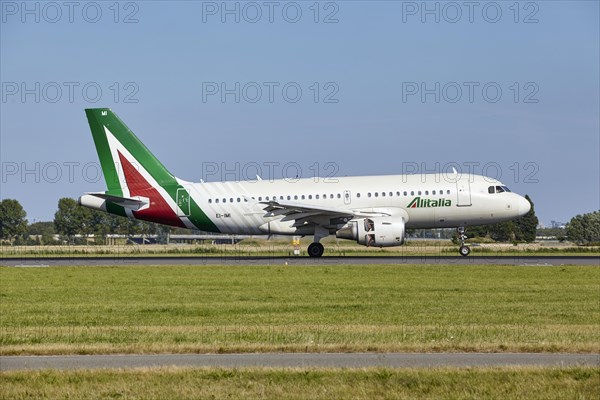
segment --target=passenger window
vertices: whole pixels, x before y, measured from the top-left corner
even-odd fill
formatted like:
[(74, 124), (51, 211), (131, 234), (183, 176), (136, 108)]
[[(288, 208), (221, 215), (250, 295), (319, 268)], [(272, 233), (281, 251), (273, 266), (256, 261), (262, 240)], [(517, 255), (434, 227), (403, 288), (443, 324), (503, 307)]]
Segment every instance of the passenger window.
[(315, 199), (319, 199), (319, 195), (317, 194), (315, 197)]
[(425, 195), (429, 195), (429, 191), (425, 191)]
[(296, 195), (294, 195), (294, 200), (298, 200), (298, 196)]
[(234, 201), (234, 199), (232, 198), (230, 198), (230, 202), (233, 203)]
[(382, 197), (385, 197), (386, 195), (386, 193), (384, 192), (382, 192)]
[(215, 199), (215, 203), (219, 203), (219, 199)]
[(210, 205), (212, 203), (212, 199), (209, 199), (208, 202)]
[(226, 203), (226, 198), (223, 198), (223, 203)]
[(238, 196), (237, 201), (239, 204), (241, 201), (241, 200)]
[(305, 200), (305, 195), (301, 195), (301, 199), (304, 200)]
[(450, 194), (450, 190), (447, 190), (447, 194), (449, 195)]
[(401, 194), (400, 193), (400, 192), (396, 192), (396, 194), (399, 198)]
[(309, 194), (308, 199), (312, 199), (312, 195), (310, 195)]
[(291, 196), (288, 195), (287, 198), (287, 200), (291, 200)]
[(393, 192), (389, 192), (389, 196), (392, 197), (393, 196)]
[(361, 196), (360, 192), (359, 194), (358, 192), (356, 195), (357, 198), (360, 198)]
[(341, 194), (338, 193), (337, 196), (338, 200), (339, 199), (341, 198)]
[(414, 191), (413, 191), (410, 192), (412, 197), (414, 195)]
[(407, 191), (404, 191), (403, 194), (405, 196), (407, 196)]
[(436, 195), (436, 190), (433, 190), (432, 193), (432, 195)]
[(421, 195), (421, 191), (418, 191), (418, 195), (420, 196)]
[(258, 201), (262, 201), (262, 197), (258, 197)]
[(371, 193), (369, 192), (367, 196), (370, 198), (371, 197)]
[(494, 186), (489, 186), (488, 189), (488, 193), (490, 194), (494, 194), (495, 192)]

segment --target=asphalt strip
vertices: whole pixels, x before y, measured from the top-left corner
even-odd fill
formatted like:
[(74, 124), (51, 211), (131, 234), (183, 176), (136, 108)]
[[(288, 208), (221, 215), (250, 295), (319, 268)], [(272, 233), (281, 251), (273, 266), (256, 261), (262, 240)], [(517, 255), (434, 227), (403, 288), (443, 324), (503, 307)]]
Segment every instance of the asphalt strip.
[(537, 366), (542, 367), (600, 366), (600, 354), (550, 353), (253, 353), (249, 354), (168, 354), (146, 355), (78, 355), (56, 356), (0, 356), (0, 371), (51, 369), (67, 370), (76, 369), (121, 368), (192, 367), (211, 367), (232, 368), (255, 367), (296, 368), (364, 368), (373, 367), (406, 368), (467, 367)]

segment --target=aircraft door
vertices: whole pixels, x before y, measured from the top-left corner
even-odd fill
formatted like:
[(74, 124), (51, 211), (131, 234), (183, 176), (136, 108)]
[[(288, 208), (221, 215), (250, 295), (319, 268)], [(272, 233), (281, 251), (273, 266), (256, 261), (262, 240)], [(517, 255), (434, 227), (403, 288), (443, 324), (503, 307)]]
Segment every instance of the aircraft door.
[(351, 192), (349, 190), (345, 190), (343, 194), (344, 202), (345, 205), (350, 205), (351, 203)]
[(176, 193), (177, 197), (177, 216), (179, 217), (190, 216), (190, 195), (188, 190), (184, 188), (178, 188)]
[(467, 176), (463, 176), (456, 182), (457, 198), (457, 206), (461, 207), (472, 206), (471, 198), (470, 183), (470, 179), (468, 175)]

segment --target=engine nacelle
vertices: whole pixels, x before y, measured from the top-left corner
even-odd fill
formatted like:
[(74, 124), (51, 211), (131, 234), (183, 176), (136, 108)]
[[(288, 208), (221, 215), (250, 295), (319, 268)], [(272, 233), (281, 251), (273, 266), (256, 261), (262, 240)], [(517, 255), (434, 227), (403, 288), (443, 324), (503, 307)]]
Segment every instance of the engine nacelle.
[(351, 220), (336, 232), (336, 237), (345, 239), (354, 240), (358, 243), (366, 246), (387, 247), (399, 246), (403, 244), (405, 239), (405, 223), (403, 218), (381, 217), (365, 218)]

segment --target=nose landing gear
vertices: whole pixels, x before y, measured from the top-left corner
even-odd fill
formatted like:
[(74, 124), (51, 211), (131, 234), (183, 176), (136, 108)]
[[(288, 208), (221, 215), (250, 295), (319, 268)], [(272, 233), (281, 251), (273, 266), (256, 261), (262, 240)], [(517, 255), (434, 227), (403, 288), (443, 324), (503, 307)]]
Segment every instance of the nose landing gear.
[(463, 227), (458, 227), (457, 229), (458, 239), (460, 243), (459, 252), (461, 256), (468, 256), (470, 253), (470, 248), (464, 244), (464, 241), (468, 238), (465, 234), (465, 228)]

